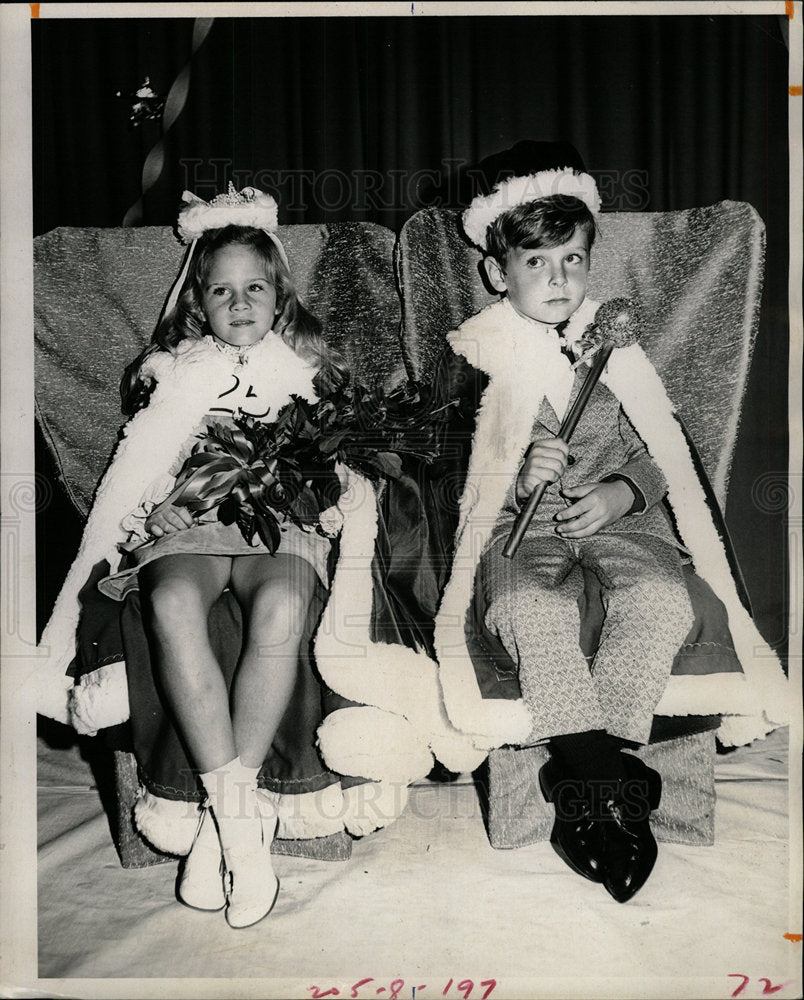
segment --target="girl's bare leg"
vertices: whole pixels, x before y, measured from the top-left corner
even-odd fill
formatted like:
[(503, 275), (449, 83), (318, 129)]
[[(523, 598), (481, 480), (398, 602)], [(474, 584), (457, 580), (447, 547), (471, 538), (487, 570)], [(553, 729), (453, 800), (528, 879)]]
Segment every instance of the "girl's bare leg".
[(229, 583), (232, 564), (232, 557), (188, 553), (165, 556), (142, 567), (139, 572), (139, 580), (144, 622), (150, 641), (154, 666), (193, 765), (203, 772), (210, 771), (230, 761), (237, 755), (225, 679), (209, 642), (208, 619), (211, 607)]
[(242, 654), (232, 686), (232, 721), (236, 751), (245, 766), (259, 767), (265, 758), (289, 701), (295, 683), (300, 639), (318, 578), (312, 566), (300, 557), (279, 553), (275, 556), (252, 556), (234, 557), (231, 575), (231, 588), (242, 608), (245, 632)]
[[(298, 557), (253, 555), (233, 558), (229, 584), (243, 611), (244, 629), (243, 648), (230, 695), (233, 738), (233, 748), (223, 765), (200, 775), (208, 796), (208, 806), (214, 816), (224, 860), (227, 922), (234, 928), (250, 926), (271, 912), (280, 886), (272, 867), (271, 846), (279, 820), (271, 803), (257, 792), (257, 776), (292, 692), (296, 675), (299, 639), (316, 582), (316, 572)], [(179, 895), (186, 901), (201, 899), (207, 909), (221, 905), (220, 896), (213, 890), (215, 849), (199, 854), (198, 866), (189, 865), (193, 879), (183, 881)]]

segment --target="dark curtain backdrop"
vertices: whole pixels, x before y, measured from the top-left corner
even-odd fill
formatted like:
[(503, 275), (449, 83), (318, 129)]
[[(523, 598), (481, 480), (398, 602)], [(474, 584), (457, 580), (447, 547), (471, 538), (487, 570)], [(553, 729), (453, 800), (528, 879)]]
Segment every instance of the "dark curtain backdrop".
[[(282, 222), (375, 221), (395, 229), (424, 204), (457, 205), (463, 192), (461, 178), (477, 161), (522, 139), (567, 140), (578, 148), (611, 210), (660, 211), (707, 205), (727, 198), (750, 202), (768, 228), (767, 270), (760, 332), (735, 458), (727, 516), (761, 628), (770, 643), (785, 653), (786, 565), (788, 156), (787, 149), (787, 51), (783, 19), (777, 16), (389, 17), (218, 19), (193, 55), (193, 18), (44, 20), (33, 22), (34, 221), (37, 234), (59, 226), (118, 226), (141, 195), (141, 167), (162, 133), (157, 120), (129, 126), (131, 100), (115, 95), (133, 93), (147, 75), (156, 93), (166, 96), (178, 75), (189, 68), (189, 91), (180, 113), (163, 138), (164, 169), (143, 198), (141, 222), (150, 225), (171, 225), (184, 187), (208, 198), (228, 183), (253, 184), (279, 195)], [(63, 518), (48, 516), (40, 534), (40, 614), (47, 614), (78, 528), (65, 531)]]

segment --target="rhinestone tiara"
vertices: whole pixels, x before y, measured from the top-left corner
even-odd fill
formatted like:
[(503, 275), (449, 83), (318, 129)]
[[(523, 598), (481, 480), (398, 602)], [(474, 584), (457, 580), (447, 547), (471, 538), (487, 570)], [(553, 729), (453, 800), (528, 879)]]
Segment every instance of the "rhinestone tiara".
[(182, 197), (184, 204), (179, 213), (177, 231), (183, 243), (188, 244), (199, 238), (206, 231), (232, 225), (257, 228), (272, 233), (278, 229), (278, 204), (272, 196), (253, 187), (246, 187), (238, 192), (230, 181), (227, 192), (215, 196), (210, 202), (206, 202), (189, 191), (185, 191)]

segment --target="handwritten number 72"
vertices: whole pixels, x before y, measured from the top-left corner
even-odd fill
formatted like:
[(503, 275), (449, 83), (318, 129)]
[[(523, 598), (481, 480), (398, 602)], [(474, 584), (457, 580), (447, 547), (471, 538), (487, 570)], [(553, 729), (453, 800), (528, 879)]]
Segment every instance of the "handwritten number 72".
[[(762, 995), (766, 996), (774, 994), (781, 990), (784, 986), (788, 985), (788, 981), (772, 987), (770, 980), (761, 976), (758, 982), (764, 983)], [(742, 979), (742, 982), (737, 987), (731, 995), (732, 998), (736, 998), (742, 994), (750, 981), (750, 977), (743, 974), (728, 974), (729, 977)]]

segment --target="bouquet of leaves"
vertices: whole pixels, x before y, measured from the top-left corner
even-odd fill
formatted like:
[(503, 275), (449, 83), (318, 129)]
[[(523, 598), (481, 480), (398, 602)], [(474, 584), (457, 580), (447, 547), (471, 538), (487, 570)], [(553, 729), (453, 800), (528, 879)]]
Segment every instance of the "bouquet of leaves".
[(280, 521), (287, 519), (309, 530), (321, 530), (320, 515), (335, 506), (344, 489), (335, 465), (344, 464), (376, 481), (401, 475), (403, 456), (409, 455), (428, 462), (435, 458), (437, 420), (445, 408), (433, 409), (415, 382), (390, 392), (349, 384), (313, 403), (295, 395), (271, 423), (240, 413), (233, 416), (234, 427), (215, 423), (208, 427), (177, 476), (175, 487), (162, 504), (184, 507), (197, 516), (216, 508), (218, 519), (225, 524), (236, 524), (250, 546), (257, 536), (273, 554), (281, 543)]

